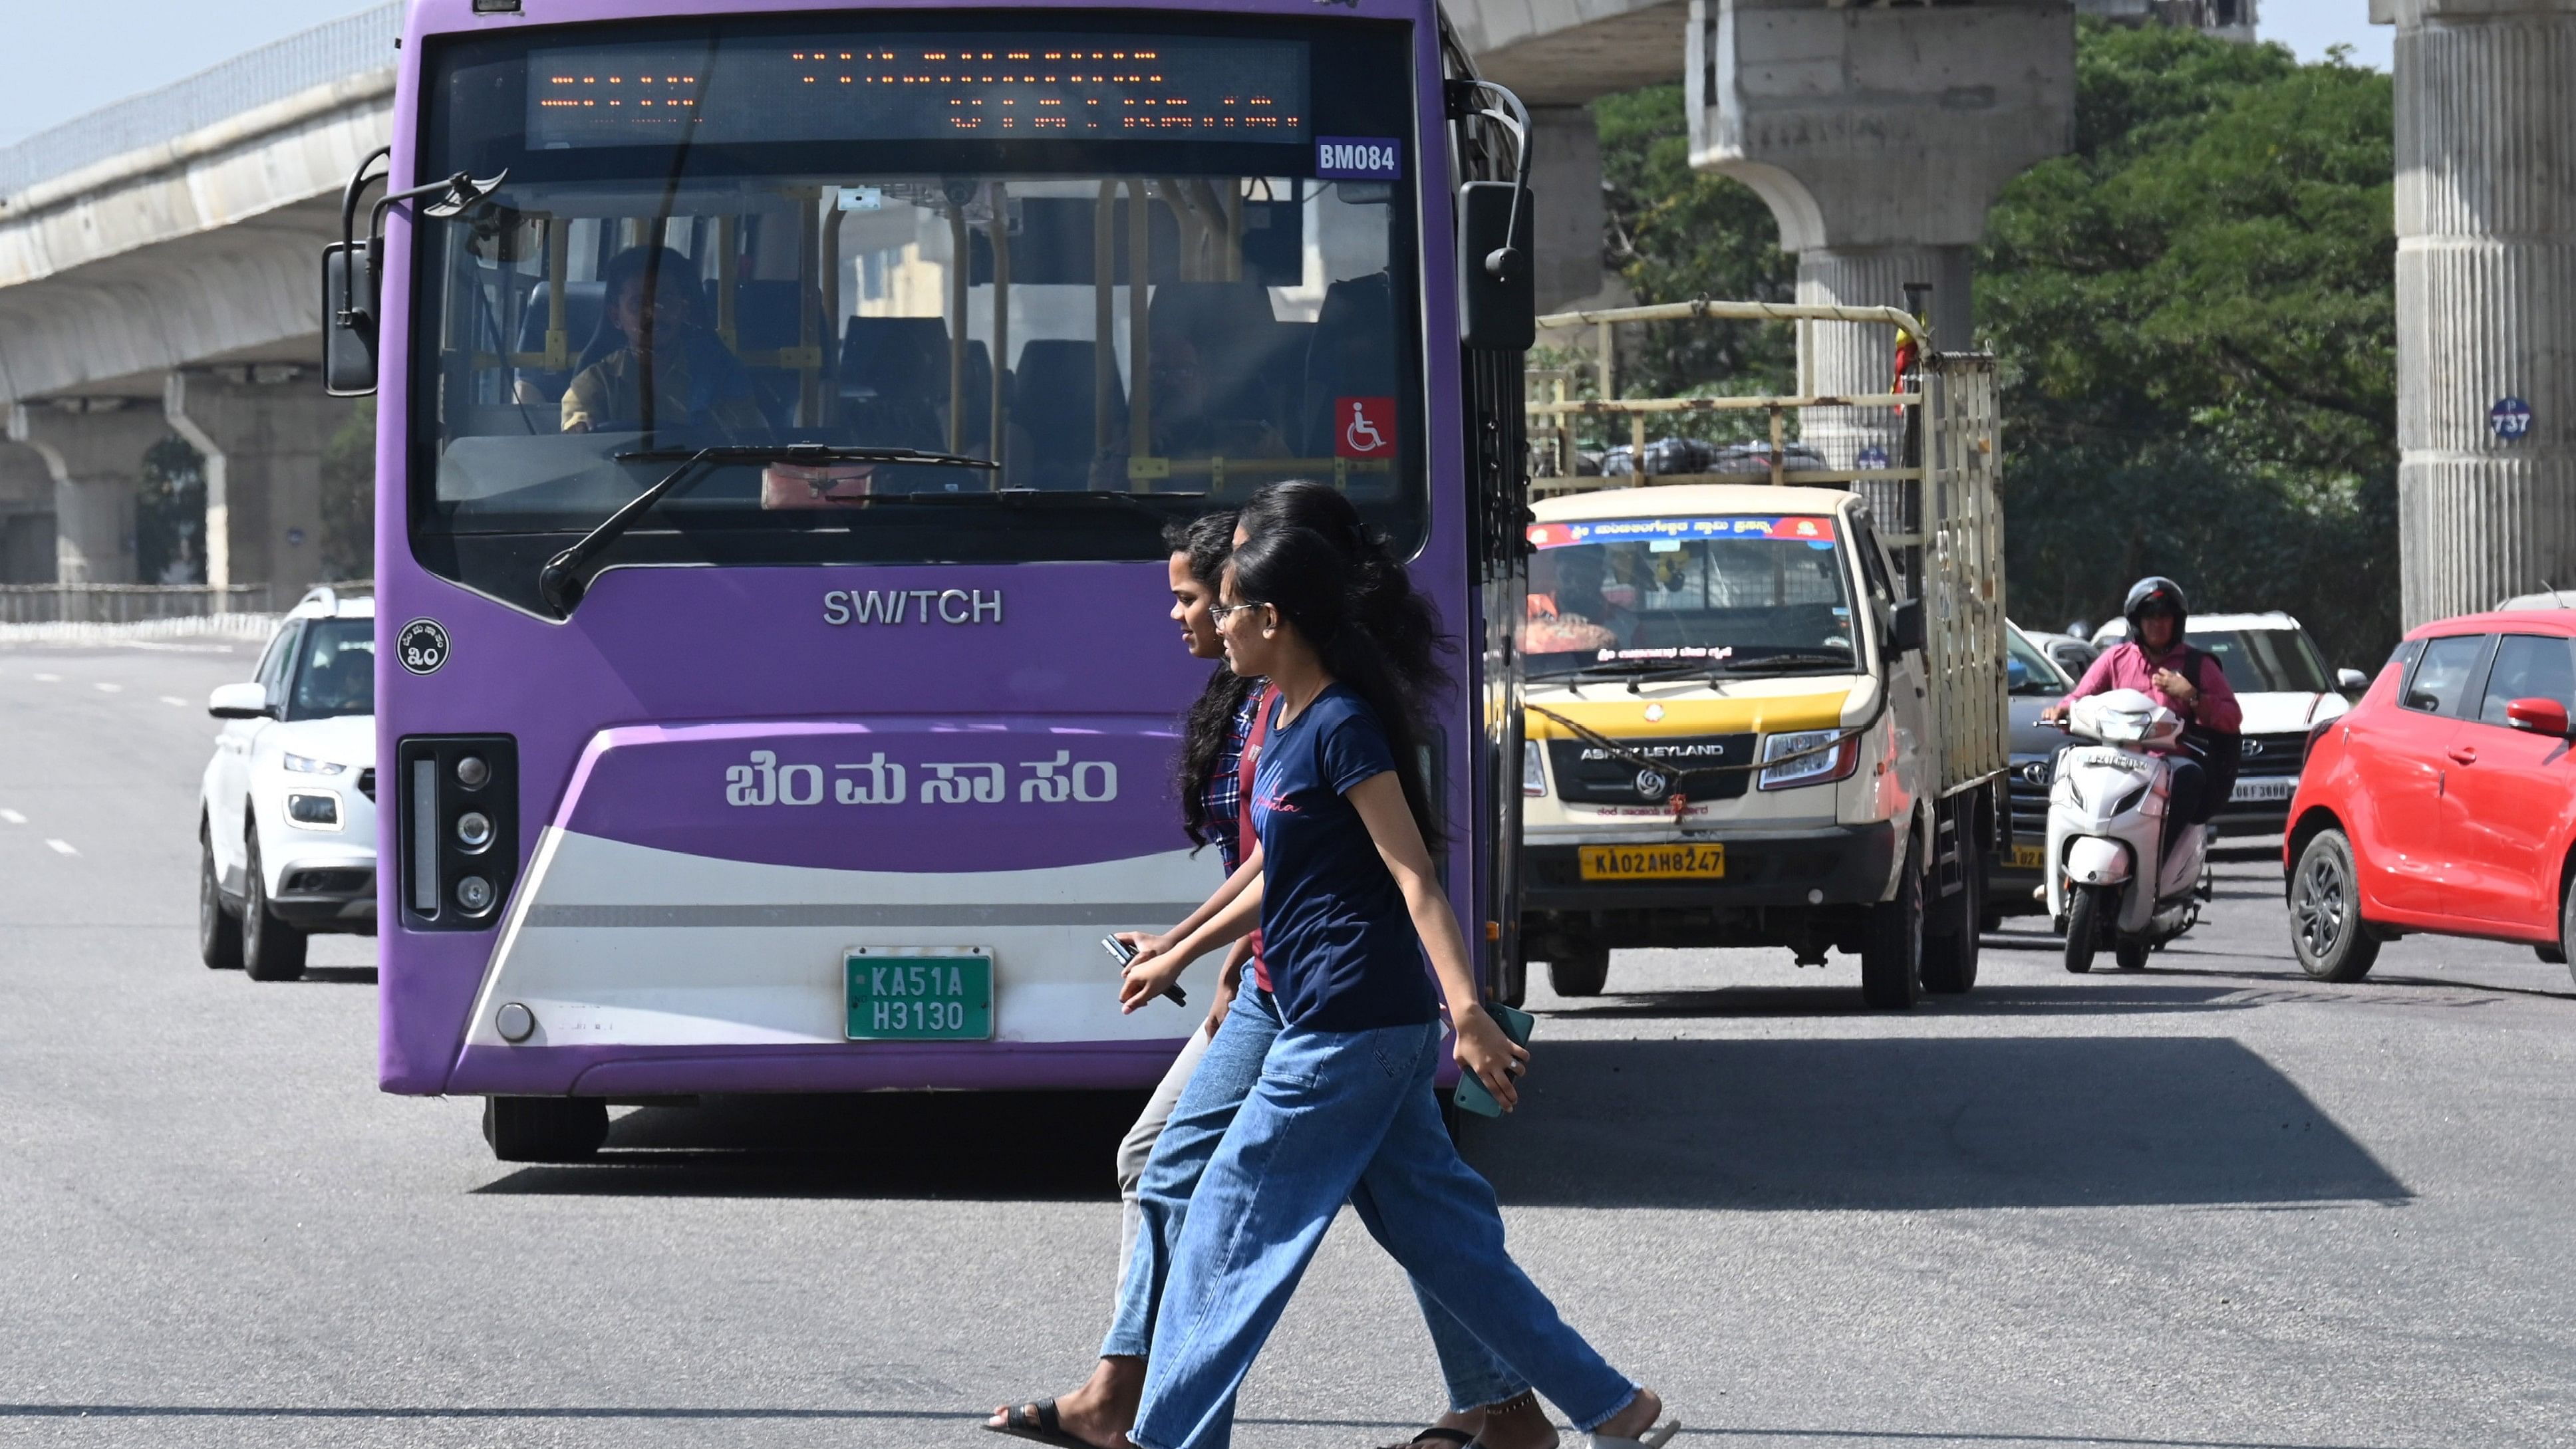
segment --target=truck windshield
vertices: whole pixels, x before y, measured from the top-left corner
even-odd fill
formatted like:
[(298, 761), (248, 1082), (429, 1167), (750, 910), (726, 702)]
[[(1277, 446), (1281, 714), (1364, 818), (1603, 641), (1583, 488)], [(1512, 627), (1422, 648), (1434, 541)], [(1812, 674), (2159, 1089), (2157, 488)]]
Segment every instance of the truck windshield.
[[(452, 40), (432, 52), (420, 174), (507, 175), (494, 199), (461, 219), (418, 224), (410, 399), (413, 545), (428, 567), (510, 598), (539, 562), (702, 446), (808, 443), (973, 455), (999, 469), (745, 462), (713, 467), (654, 509), (619, 549), (625, 561), (747, 563), (1160, 557), (1159, 523), (1293, 476), (1333, 481), (1400, 544), (1423, 535), (1424, 493), (1409, 70), (1399, 32), (1196, 18), (1011, 20), (878, 14), (856, 19), (760, 17)], [(987, 491), (1020, 496), (1010, 509), (883, 507), (901, 495)], [(1105, 492), (1136, 496), (1145, 507), (1057, 508), (1046, 495)]]
[(1528, 534), (1535, 549), (1522, 647), (1532, 676), (1568, 675), (1587, 670), (1640, 671), (1668, 665), (1674, 672), (1754, 670), (1778, 666), (1825, 671), (1856, 666), (1850, 587), (1835, 519), (1816, 516), (1622, 518), (1534, 524)]

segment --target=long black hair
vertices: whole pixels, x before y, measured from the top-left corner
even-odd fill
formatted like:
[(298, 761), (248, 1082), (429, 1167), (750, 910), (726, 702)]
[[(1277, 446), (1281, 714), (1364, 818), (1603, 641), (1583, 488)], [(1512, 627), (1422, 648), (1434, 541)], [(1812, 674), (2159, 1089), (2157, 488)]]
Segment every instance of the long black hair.
[[(1234, 720), (1255, 684), (1220, 662), (1183, 718), (1183, 744), (1175, 767), (1174, 786), (1180, 800), (1185, 834), (1197, 847), (1217, 842), (1220, 829), (1207, 816), (1203, 789), (1219, 758), (1232, 743)], [(1213, 594), (1218, 590), (1238, 520), (1236, 512), (1225, 510), (1167, 524), (1163, 536), (1169, 554), (1186, 557), (1189, 572)]]
[(1326, 483), (1298, 478), (1267, 486), (1250, 496), (1236, 519), (1247, 540), (1283, 527), (1310, 529), (1341, 553), (1350, 566), (1353, 616), (1378, 639), (1399, 677), (1410, 682), (1416, 696), (1426, 698), (1446, 687), (1450, 677), (1439, 656), (1454, 651), (1456, 643), (1441, 633), (1437, 614), (1427, 598), (1413, 589), (1404, 568), (1345, 495)]
[(1427, 700), (1444, 683), (1437, 674), (1408, 673), (1399, 660), (1431, 657), (1436, 642), (1426, 629), (1420, 634), (1385, 636), (1362, 615), (1362, 605), (1373, 603), (1389, 619), (1428, 618), (1428, 610), (1393, 607), (1394, 601), (1366, 597), (1365, 568), (1353, 560), (1346, 548), (1311, 528), (1275, 525), (1249, 537), (1233, 553), (1234, 587), (1241, 602), (1269, 604), (1294, 626), (1331, 675), (1357, 692), (1373, 711), (1385, 733), (1408, 807), (1427, 845), (1436, 852), (1446, 837), (1421, 768), (1423, 744), (1430, 736), (1425, 717)]

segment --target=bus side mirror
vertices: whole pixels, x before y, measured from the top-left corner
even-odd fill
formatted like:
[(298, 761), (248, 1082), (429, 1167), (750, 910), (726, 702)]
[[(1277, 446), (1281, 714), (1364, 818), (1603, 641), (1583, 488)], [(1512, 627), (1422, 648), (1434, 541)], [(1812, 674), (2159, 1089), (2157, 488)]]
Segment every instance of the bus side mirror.
[(365, 241), (326, 245), (323, 257), (323, 368), (326, 393), (339, 397), (367, 396), (378, 391), (378, 326), (379, 306), (377, 272)]
[(1892, 613), (1887, 643), (1888, 651), (1898, 655), (1921, 652), (1926, 646), (1925, 625), (1922, 602), (1918, 599), (1897, 605)]
[(1509, 181), (1468, 182), (1460, 188), (1459, 261), (1462, 338), (1465, 346), (1482, 350), (1526, 352), (1536, 340), (1532, 201), (1526, 190)]

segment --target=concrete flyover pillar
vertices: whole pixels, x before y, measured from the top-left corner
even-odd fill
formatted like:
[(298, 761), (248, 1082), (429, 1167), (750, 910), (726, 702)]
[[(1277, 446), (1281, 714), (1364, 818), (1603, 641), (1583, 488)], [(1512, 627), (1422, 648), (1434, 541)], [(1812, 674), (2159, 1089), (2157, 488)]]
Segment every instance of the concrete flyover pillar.
[(348, 403), (328, 397), (309, 370), (279, 365), (176, 369), (165, 377), (164, 408), (172, 426), (205, 456), (207, 579), (213, 585), (268, 583), (275, 603), (285, 607), (320, 578), (323, 569), (322, 454), (333, 432), (348, 417)]
[(0, 584), (37, 584), (55, 581), (54, 534), (54, 483), (41, 455), (28, 448), (0, 442)]
[(2576, 588), (2576, 0), (2372, 0), (2372, 19), (2395, 23), (2398, 428), (2402, 605), (2406, 625), (2490, 607), (2515, 592)]
[[(1686, 36), (1693, 164), (1739, 179), (1763, 197), (1779, 222), (1783, 247), (1798, 257), (1798, 301), (1805, 303), (1902, 306), (1908, 282), (1932, 285), (1935, 345), (1962, 350), (1972, 342), (1971, 250), (1983, 237), (1987, 208), (2008, 180), (2073, 143), (2074, 10), (2070, 0), (1996, 0), (1944, 6), (1827, 5), (1823, 0), (1693, 0)], [(1800, 389), (1826, 395), (1885, 391), (1890, 381), (1893, 340), (1884, 329), (1800, 323)], [(1814, 409), (1802, 422), (1802, 435), (1835, 465), (1848, 466), (1872, 444), (1896, 452), (1896, 420), (1885, 410)]]
[(68, 398), (13, 405), (9, 421), (9, 438), (33, 448), (43, 459), (54, 484), (56, 578), (63, 583), (136, 583), (136, 499), (145, 452), (170, 431), (158, 408), (125, 398)]
[(1535, 148), (1532, 160), (1534, 283), (1540, 313), (1629, 303), (1632, 297), (1603, 264), (1606, 217), (1600, 147), (1596, 125), (1587, 105), (1532, 105), (1531, 110)]

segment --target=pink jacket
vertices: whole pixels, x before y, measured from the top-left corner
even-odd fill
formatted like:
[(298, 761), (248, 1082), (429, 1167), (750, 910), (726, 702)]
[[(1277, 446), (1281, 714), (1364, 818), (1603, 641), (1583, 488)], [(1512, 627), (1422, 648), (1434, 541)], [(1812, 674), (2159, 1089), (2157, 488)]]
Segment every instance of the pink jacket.
[(2150, 662), (2141, 644), (2123, 642), (2100, 654), (2063, 704), (2116, 689), (2134, 689), (2148, 694), (2156, 703), (2172, 710), (2188, 724), (2197, 724), (2223, 734), (2242, 732), (2242, 710), (2218, 660), (2202, 654), (2197, 678), (2186, 675), (2200, 692), (2197, 710), (2153, 687), (2153, 675), (2159, 667), (2178, 667), (2183, 646), (2179, 644), (2161, 658)]

